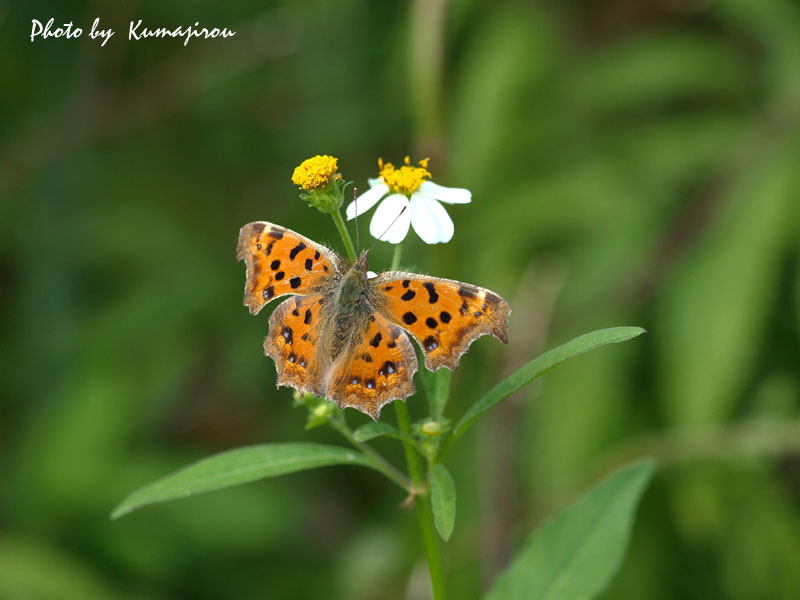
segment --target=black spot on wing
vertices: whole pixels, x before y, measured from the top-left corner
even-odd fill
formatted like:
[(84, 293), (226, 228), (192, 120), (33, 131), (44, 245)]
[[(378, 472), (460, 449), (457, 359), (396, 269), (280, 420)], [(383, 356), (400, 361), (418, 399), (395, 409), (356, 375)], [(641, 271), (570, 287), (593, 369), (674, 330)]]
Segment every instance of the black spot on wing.
[(364, 352), (360, 357), (362, 360), (368, 363), (372, 363), (373, 359), (371, 355), (367, 352)]
[(283, 231), (273, 227), (268, 233), (268, 235), (276, 240), (279, 240), (283, 238)]
[(416, 292), (413, 290), (409, 289), (401, 296), (401, 300), (408, 301), (412, 299), (416, 296)]
[(320, 256), (321, 256), (319, 251), (315, 251), (314, 260), (319, 260)]
[(296, 258), (297, 254), (303, 250), (307, 247), (304, 242), (300, 242), (298, 245), (293, 248), (290, 252), (290, 260), (294, 260)]
[(302, 282), (300, 277), (294, 277), (290, 279), (290, 285), (292, 289), (295, 289), (300, 286)]
[(307, 258), (305, 261), (305, 266), (306, 270), (311, 270), (313, 266), (313, 261), (311, 258)]
[(304, 323), (306, 324), (310, 324), (312, 319), (312, 316), (311, 309), (307, 309), (304, 316)]
[(435, 318), (429, 317), (426, 320), (426, 324), (429, 328), (434, 329), (438, 326), (438, 323)]
[(407, 325), (411, 325), (417, 321), (417, 317), (414, 313), (409, 311), (405, 313), (402, 317), (403, 322), (407, 324)]
[(450, 322), (451, 318), (451, 317), (450, 313), (446, 311), (442, 311), (439, 316), (441, 321), (446, 324)]
[(396, 364), (391, 361), (386, 361), (379, 370), (379, 375), (386, 376), (396, 372)]
[(276, 270), (279, 269), (281, 261), (277, 259), (275, 260), (274, 260), (270, 263), (270, 267), (272, 270)]
[(290, 345), (293, 343), (293, 332), (292, 328), (288, 326), (284, 326), (281, 333), (286, 343)]
[(369, 389), (374, 389), (375, 387), (375, 380), (372, 378), (370, 378), (365, 380), (365, 387)]
[(435, 285), (430, 282), (426, 282), (422, 286), (428, 291), (429, 297), (429, 303), (433, 304), (437, 302), (439, 297), (438, 293), (436, 292)]
[(262, 294), (265, 301), (266, 300), (270, 300), (274, 295), (274, 290), (273, 286), (269, 286), (264, 289)]
[(285, 277), (285, 273), (284, 271), (280, 271), (275, 274), (275, 279), (276, 281), (280, 281)]
[(378, 347), (380, 343), (382, 338), (382, 334), (379, 332), (375, 334), (375, 335), (370, 342), (370, 345), (376, 348)]
[(410, 280), (407, 279), (402, 281), (402, 285), (404, 288), (408, 288), (410, 284)]
[(425, 351), (430, 352), (436, 349), (439, 345), (437, 339), (433, 336), (427, 336), (423, 342), (423, 347)]

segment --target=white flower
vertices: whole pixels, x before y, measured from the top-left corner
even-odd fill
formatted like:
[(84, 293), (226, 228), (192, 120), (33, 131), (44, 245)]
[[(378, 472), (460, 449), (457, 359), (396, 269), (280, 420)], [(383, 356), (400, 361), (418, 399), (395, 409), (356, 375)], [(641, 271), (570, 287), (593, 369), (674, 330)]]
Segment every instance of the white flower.
[(347, 220), (351, 220), (367, 211), (380, 202), (370, 222), (370, 233), (377, 239), (397, 244), (404, 240), (411, 226), (423, 241), (429, 244), (449, 242), (454, 232), (454, 224), (441, 203), (456, 204), (470, 203), (471, 191), (461, 188), (450, 188), (438, 185), (429, 180), (430, 175), (427, 169), (427, 159), (420, 161), (420, 167), (412, 167), (407, 156), (404, 165), (397, 169), (390, 163), (385, 164), (379, 159), (380, 177), (368, 180), (371, 188), (346, 207)]

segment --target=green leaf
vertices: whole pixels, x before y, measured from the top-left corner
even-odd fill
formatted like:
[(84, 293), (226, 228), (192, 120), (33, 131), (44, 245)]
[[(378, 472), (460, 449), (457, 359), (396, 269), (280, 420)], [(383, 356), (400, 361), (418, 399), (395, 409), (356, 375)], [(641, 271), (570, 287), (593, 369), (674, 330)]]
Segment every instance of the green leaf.
[(267, 444), (244, 447), (224, 452), (199, 461), (135, 491), (125, 498), (112, 512), (111, 518), (115, 519), (143, 506), (242, 484), (266, 478), (319, 467), (344, 464), (372, 467), (372, 462), (365, 455), (347, 448), (310, 443), (285, 443), (281, 444)]
[(476, 419), (491, 407), (531, 382), (552, 368), (575, 356), (607, 344), (627, 341), (646, 332), (641, 327), (617, 327), (595, 331), (582, 335), (562, 345), (543, 353), (519, 369), (499, 383), (473, 405), (458, 422), (442, 450), (440, 456), (444, 455), (455, 442), (469, 427)]
[(651, 478), (654, 467), (653, 461), (647, 460), (624, 468), (602, 482), (533, 533), (512, 563), (497, 579), (485, 600), (568, 600), (593, 597), (605, 588), (621, 564), (627, 545), (636, 507), (643, 490)]
[(398, 439), (411, 439), (394, 427), (386, 423), (378, 421), (365, 424), (357, 428), (354, 432), (353, 436), (356, 442), (364, 442), (382, 436), (386, 436)]
[(435, 526), (443, 540), (448, 541), (452, 533), (455, 521), (456, 501), (455, 486), (452, 477), (447, 469), (440, 462), (432, 470), (430, 476), (430, 487), (432, 508)]

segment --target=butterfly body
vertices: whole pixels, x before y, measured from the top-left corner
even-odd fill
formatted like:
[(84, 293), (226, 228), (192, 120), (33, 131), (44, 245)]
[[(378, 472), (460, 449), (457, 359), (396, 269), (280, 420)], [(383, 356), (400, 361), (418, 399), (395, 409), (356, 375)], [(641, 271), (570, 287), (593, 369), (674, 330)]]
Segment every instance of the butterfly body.
[(506, 343), (510, 309), (503, 299), (488, 290), (460, 282), (401, 272), (387, 272), (370, 279), (367, 274), (367, 251), (350, 266), (328, 249), (290, 230), (265, 222), (255, 222), (244, 226), (240, 232), (237, 258), (245, 261), (247, 268), (244, 303), (255, 315), (272, 299), (287, 294), (296, 294), (277, 307), (270, 318), (270, 329), (264, 344), (266, 354), (275, 360), (279, 384), (326, 397), (342, 407), (352, 406), (377, 419), (382, 406), (394, 399), (404, 399), (415, 392), (413, 376), (418, 369), (417, 356), (405, 332), (411, 333), (422, 349), (426, 366), (433, 371), (440, 367), (457, 368), (460, 357), (474, 340), (488, 333)]

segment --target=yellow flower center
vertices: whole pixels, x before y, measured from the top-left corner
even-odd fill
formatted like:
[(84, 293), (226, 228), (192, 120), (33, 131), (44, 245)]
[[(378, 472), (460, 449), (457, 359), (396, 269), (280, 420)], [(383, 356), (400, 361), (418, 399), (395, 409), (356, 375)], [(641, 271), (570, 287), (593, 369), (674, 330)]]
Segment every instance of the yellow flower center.
[(330, 184), (332, 180), (341, 178), (341, 175), (336, 172), (338, 168), (338, 159), (328, 155), (317, 155), (307, 159), (295, 168), (292, 177), (292, 182), (305, 190), (310, 191), (325, 187)]
[(379, 159), (378, 163), (380, 171), (380, 177), (393, 193), (398, 193), (409, 196), (420, 187), (423, 182), (431, 177), (430, 173), (427, 169), (429, 159), (427, 158), (420, 160), (417, 167), (411, 165), (410, 159), (407, 155), (404, 160), (404, 165), (396, 169), (392, 163), (383, 163), (383, 159)]

